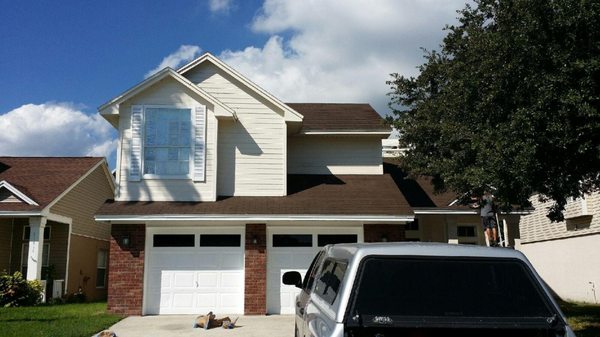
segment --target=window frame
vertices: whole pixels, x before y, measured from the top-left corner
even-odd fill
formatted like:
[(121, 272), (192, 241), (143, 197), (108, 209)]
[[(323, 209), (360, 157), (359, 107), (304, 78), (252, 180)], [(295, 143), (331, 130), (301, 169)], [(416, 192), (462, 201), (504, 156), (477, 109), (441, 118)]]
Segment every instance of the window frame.
[[(108, 260), (108, 250), (104, 249), (99, 249), (97, 252), (97, 256), (96, 277), (96, 288), (98, 289), (102, 289), (106, 288), (107, 284), (107, 280)], [(103, 268), (104, 272), (103, 283), (102, 285), (98, 285), (98, 271)], [(99, 255), (100, 253), (104, 253), (104, 258), (105, 266), (103, 267), (99, 266)]]
[[(44, 225), (44, 230), (43, 237), (44, 241), (50, 241), (52, 236), (50, 235), (52, 234), (51, 229), (52, 226), (50, 225), (46, 225), (45, 227)], [(25, 241), (29, 241), (29, 237), (30, 236), (26, 235), (27, 231), (27, 229), (29, 229), (29, 233), (31, 233), (31, 226), (27, 225), (26, 224), (23, 228), (23, 235), (22, 240)], [(48, 238), (46, 238), (46, 233), (49, 233), (48, 234)], [(47, 228), (47, 232), (46, 231)]]
[[(195, 136), (195, 119), (196, 107), (194, 106), (180, 105), (142, 105), (142, 125), (140, 133), (141, 140), (140, 167), (141, 172), (140, 173), (141, 178), (147, 180), (154, 180), (158, 179), (163, 180), (188, 180), (193, 179), (194, 173), (194, 154), (195, 146), (194, 142)], [(146, 160), (145, 155), (147, 147), (146, 144), (146, 115), (147, 109), (166, 109), (189, 110), (190, 132), (190, 139), (188, 165), (188, 174), (184, 175), (150, 174), (145, 173)], [(162, 146), (153, 146), (156, 148)], [(207, 156), (205, 152), (203, 156)]]

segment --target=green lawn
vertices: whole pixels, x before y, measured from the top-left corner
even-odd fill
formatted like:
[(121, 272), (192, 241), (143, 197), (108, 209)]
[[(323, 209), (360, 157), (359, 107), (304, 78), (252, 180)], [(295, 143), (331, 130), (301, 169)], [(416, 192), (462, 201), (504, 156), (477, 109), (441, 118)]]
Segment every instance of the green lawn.
[[(106, 303), (86, 303), (84, 304), (73, 304), (19, 308), (0, 308), (0, 336), (5, 337), (90, 337), (97, 332), (107, 328), (120, 320), (122, 316), (106, 313)], [(600, 305), (566, 303), (562, 302), (561, 307), (578, 337), (600, 337)]]
[(569, 303), (564, 302), (560, 304), (565, 315), (567, 316), (569, 324), (573, 329), (578, 337), (600, 337), (600, 305)]
[(71, 304), (48, 306), (13, 308), (0, 308), (0, 335), (4, 337), (90, 337), (96, 333), (109, 327), (120, 320), (122, 316), (110, 314), (106, 313), (106, 303), (98, 303)]

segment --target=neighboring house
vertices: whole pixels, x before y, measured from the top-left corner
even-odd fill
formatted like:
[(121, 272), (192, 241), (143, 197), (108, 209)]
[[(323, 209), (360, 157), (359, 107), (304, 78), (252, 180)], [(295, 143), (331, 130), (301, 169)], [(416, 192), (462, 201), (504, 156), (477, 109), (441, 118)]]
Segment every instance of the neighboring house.
[(195, 314), (209, 312), (236, 314), (294, 313), (297, 288), (281, 284), (281, 275), (288, 270), (306, 270), (319, 247), (334, 242), (395, 241), (404, 239), (403, 225), (414, 220), (413, 211), (390, 176), (384, 173), (381, 155), (381, 139), (389, 137), (391, 130), (368, 104), (287, 104), (283, 103), (210, 54), (205, 54), (177, 71), (166, 68), (100, 107), (99, 111), (119, 132), (116, 178), (118, 187), (115, 200), (104, 205), (97, 213), (95, 220), (111, 224), (111, 238), (108, 306), (110, 311), (128, 314)]
[[(485, 235), (481, 223), (479, 209), (472, 209), (467, 206), (459, 204), (456, 193), (449, 191), (441, 193), (434, 193), (434, 188), (430, 177), (420, 177), (416, 179), (411, 178), (400, 168), (398, 159), (390, 158), (384, 158), (384, 173), (389, 173), (413, 210), (416, 220), (405, 227), (405, 236), (408, 241), (446, 242), (451, 243), (486, 245)], [(527, 211), (515, 210), (508, 214), (502, 213), (498, 214), (499, 222), (503, 233), (508, 238), (507, 243), (509, 247), (514, 247), (519, 241), (520, 236), (519, 229), (519, 219), (521, 215), (530, 213)]]
[(545, 203), (539, 202), (537, 194), (530, 199), (535, 209), (534, 213), (522, 217), (520, 222), (521, 238), (521, 244), (518, 248), (526, 254), (547, 284), (554, 290), (557, 295), (566, 300), (581, 301), (592, 303), (600, 303), (600, 238), (600, 192), (595, 192), (582, 198), (568, 201), (565, 211), (565, 220), (557, 223), (552, 223), (546, 216), (552, 202)]
[(0, 157), (0, 271), (11, 273), (20, 271), (29, 279), (52, 279), (56, 282), (46, 283), (47, 295), (56, 297), (65, 292), (71, 294), (81, 289), (89, 300), (106, 299), (108, 256), (110, 230), (105, 226), (94, 221), (94, 214), (103, 203), (114, 196), (114, 183), (104, 158), (22, 157)]

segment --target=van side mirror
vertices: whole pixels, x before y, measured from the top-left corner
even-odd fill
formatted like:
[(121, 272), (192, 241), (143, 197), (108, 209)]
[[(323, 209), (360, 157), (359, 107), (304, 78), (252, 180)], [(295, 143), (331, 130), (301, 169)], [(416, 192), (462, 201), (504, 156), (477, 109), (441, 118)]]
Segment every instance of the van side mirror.
[(302, 288), (302, 277), (300, 273), (296, 271), (288, 271), (283, 274), (282, 278), (282, 282), (286, 285), (293, 285), (298, 288)]

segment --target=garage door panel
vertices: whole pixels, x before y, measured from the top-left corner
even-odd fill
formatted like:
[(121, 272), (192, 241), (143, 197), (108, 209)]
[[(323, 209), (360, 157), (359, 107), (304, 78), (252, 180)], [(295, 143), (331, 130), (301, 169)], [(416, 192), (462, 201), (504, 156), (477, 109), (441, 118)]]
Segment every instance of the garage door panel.
[(229, 288), (240, 289), (244, 284), (243, 276), (241, 273), (237, 272), (224, 272), (222, 273), (221, 274), (221, 282), (220, 287), (223, 288)]
[(194, 292), (192, 291), (186, 292), (182, 292), (178, 291), (177, 293), (172, 294), (172, 303), (171, 307), (174, 308), (180, 309), (185, 308), (193, 308), (194, 300)]
[(195, 272), (173, 272), (173, 284), (161, 284), (161, 287), (180, 288), (195, 288)]
[[(145, 314), (201, 314), (209, 311), (232, 314), (243, 314), (244, 270), (243, 247), (198, 247), (198, 237), (204, 233), (220, 233), (220, 229), (197, 229), (195, 235), (196, 247), (153, 247), (151, 243), (147, 252), (148, 262), (146, 273), (147, 280), (146, 285)], [(148, 231), (148, 243), (152, 242), (154, 234), (167, 232), (167, 229), (161, 230), (154, 229)], [(235, 232), (241, 239), (243, 232), (242, 228), (235, 229), (227, 228), (222, 231), (229, 234)], [(178, 229), (187, 233), (193, 231)], [(168, 230), (179, 231), (175, 228)]]

